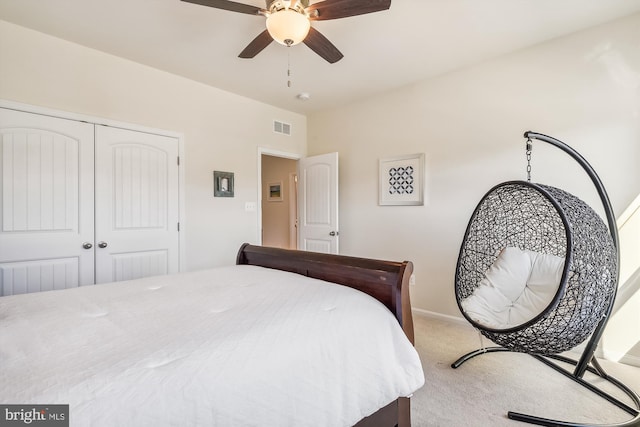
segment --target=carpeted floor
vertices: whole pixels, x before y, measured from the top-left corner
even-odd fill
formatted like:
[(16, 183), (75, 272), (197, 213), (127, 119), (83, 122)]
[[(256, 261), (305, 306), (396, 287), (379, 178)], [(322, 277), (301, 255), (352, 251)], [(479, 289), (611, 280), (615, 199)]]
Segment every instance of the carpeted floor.
[[(412, 426), (425, 427), (523, 426), (528, 424), (508, 419), (506, 413), (511, 411), (566, 421), (594, 424), (607, 424), (631, 420), (632, 416), (589, 391), (528, 355), (508, 352), (486, 354), (470, 360), (457, 369), (452, 369), (450, 365), (460, 356), (481, 346), (478, 334), (471, 326), (415, 314), (414, 321), (416, 344), (424, 367), (426, 383), (412, 398)], [(600, 361), (605, 371), (640, 394), (640, 368), (607, 361)], [(610, 387), (608, 382), (587, 374), (584, 378), (590, 380), (595, 385), (608, 391), (631, 406), (633, 402), (615, 388)], [(495, 345), (484, 338), (485, 346)]]

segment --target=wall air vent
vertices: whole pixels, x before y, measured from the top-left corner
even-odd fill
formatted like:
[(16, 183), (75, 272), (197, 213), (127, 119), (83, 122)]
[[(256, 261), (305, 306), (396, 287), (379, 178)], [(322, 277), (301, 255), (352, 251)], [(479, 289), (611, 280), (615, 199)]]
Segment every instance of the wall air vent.
[(274, 120), (273, 125), (274, 123), (274, 132), (286, 135), (291, 135), (291, 126), (290, 124)]

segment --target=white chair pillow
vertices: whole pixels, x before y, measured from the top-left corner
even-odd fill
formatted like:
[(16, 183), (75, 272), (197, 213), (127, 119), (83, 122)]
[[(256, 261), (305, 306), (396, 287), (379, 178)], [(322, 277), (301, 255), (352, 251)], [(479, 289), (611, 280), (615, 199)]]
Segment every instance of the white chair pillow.
[(461, 302), (462, 309), (472, 320), (481, 325), (495, 329), (506, 329), (518, 326), (534, 318), (544, 310), (552, 301), (559, 287), (564, 265), (564, 258), (548, 254), (544, 254), (512, 247), (506, 247), (500, 253), (496, 260), (489, 268), (473, 293)]

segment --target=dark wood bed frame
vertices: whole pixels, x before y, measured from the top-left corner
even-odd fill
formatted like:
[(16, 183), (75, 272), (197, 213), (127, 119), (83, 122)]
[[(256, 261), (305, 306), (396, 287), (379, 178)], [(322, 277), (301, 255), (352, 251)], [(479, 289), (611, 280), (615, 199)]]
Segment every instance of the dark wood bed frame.
[[(244, 243), (237, 254), (236, 264), (241, 264), (261, 266), (300, 274), (306, 276), (340, 284), (365, 292), (383, 303), (395, 316), (411, 343), (414, 344), (413, 322), (409, 294), (409, 279), (413, 270), (413, 265), (410, 261), (394, 262), (345, 256), (258, 246)], [(410, 398), (400, 398), (357, 423), (355, 427), (407, 427), (411, 426), (410, 413)]]

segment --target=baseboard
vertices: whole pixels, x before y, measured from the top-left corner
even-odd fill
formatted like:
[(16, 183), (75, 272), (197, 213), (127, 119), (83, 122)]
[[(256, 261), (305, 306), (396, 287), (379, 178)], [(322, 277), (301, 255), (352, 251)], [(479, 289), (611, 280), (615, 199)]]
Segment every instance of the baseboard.
[[(595, 353), (596, 357), (605, 359), (632, 366), (640, 367), (640, 357), (628, 355), (627, 354), (623, 355), (609, 351), (598, 346)], [(443, 321), (460, 325), (472, 327), (471, 324), (462, 317), (453, 316), (417, 308), (413, 307), (412, 311), (414, 315)], [(568, 352), (576, 359), (580, 357), (587, 343), (583, 343)]]
[(636, 356), (634, 356), (624, 355), (618, 362), (633, 366), (638, 367), (640, 368), (640, 357)]
[(626, 354), (621, 354), (620, 352), (616, 352), (604, 349), (604, 358), (608, 360), (615, 361), (620, 363), (637, 367), (640, 367), (640, 357), (632, 355)]
[[(624, 364), (637, 367), (640, 367), (640, 357), (633, 355), (625, 354), (607, 349), (601, 342), (595, 350), (594, 355), (597, 358)], [(587, 341), (568, 351), (571, 356), (577, 359), (581, 356), (585, 349), (588, 342)]]
[(470, 325), (464, 318), (460, 317), (452, 316), (430, 311), (417, 308), (413, 307), (412, 310), (413, 314), (419, 316), (435, 319), (446, 321), (451, 323), (455, 323), (461, 325)]

